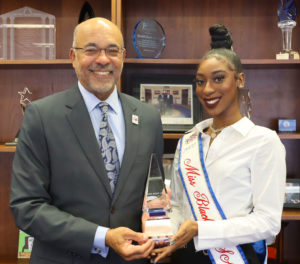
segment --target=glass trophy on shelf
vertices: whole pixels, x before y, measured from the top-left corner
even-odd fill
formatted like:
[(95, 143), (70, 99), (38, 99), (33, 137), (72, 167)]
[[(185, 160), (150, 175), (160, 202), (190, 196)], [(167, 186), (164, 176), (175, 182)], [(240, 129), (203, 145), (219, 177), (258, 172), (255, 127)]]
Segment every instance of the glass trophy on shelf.
[(292, 31), (293, 29), (296, 25), (296, 20), (295, 22), (297, 11), (296, 5), (294, 1), (295, 0), (280, 0), (277, 12), (279, 19), (278, 26), (281, 30), (282, 32), (282, 37), (283, 49), (280, 53), (276, 54), (276, 59), (280, 60), (283, 59), (299, 59), (299, 54), (297, 51), (293, 51), (292, 48)]
[(0, 15), (0, 59), (9, 60), (29, 60), (38, 59), (42, 60), (47, 59), (56, 59), (55, 40), (55, 32), (56, 28), (55, 23), (55, 16), (26, 6), (25, 7)]
[(156, 20), (150, 19), (146, 19), (138, 22), (135, 27), (133, 33), (132, 40), (133, 38), (133, 44), (135, 49), (139, 55), (139, 58), (158, 58), (166, 45), (166, 39), (164, 31), (162, 27)]
[(165, 186), (163, 176), (156, 155), (153, 153), (151, 156), (149, 169), (145, 192), (143, 208), (143, 232), (148, 235), (148, 237), (155, 241), (157, 247), (169, 245), (173, 235), (171, 221), (168, 215), (171, 210), (171, 205), (169, 196)]
[[(19, 91), (18, 93), (20, 96), (20, 101), (19, 101), (21, 108), (22, 114), (24, 115), (25, 110), (27, 103), (28, 105), (31, 101), (27, 96), (33, 93), (27, 88), (29, 87), (24, 87), (23, 91)], [(5, 145), (10, 146), (16, 146), (18, 142), (18, 136), (19, 132), (18, 130), (17, 134), (12, 142), (6, 142)]]

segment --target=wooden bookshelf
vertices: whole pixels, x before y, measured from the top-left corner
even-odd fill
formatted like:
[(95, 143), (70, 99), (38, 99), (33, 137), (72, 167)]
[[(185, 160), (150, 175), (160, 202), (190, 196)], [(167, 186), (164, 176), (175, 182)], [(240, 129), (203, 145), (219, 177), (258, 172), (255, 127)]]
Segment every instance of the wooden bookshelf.
[[(103, 1), (89, 0), (96, 16), (106, 17), (116, 23), (123, 32), (127, 55), (119, 88), (125, 92), (133, 95), (133, 80), (136, 76), (151, 75), (159, 82), (159, 76), (194, 76), (200, 58), (209, 48), (208, 27), (218, 22), (224, 24), (230, 29), (234, 39), (234, 50), (241, 56), (246, 76), (246, 86), (250, 91), (253, 104), (252, 120), (257, 124), (277, 130), (277, 120), (285, 118), (297, 119), (297, 131), (300, 131), (300, 91), (299, 86), (300, 60), (275, 60), (275, 54), (281, 50), (281, 33), (277, 26), (277, 5), (268, 1), (234, 0), (230, 2), (214, 0), (190, 0), (186, 3), (179, 0), (107, 0)], [(27, 6), (52, 14), (56, 17), (56, 60), (0, 60), (0, 95), (0, 143), (0, 221), (0, 264), (21, 263), (28, 263), (28, 261), (16, 260), (17, 229), (14, 225), (8, 202), (12, 162), (15, 150), (14, 146), (4, 146), (2, 142), (9, 142), (14, 138), (20, 127), (23, 118), (19, 104), (18, 92), (26, 86), (33, 92), (33, 100), (67, 89), (73, 85), (77, 80), (68, 56), (72, 41), (73, 34), (72, 30), (78, 22), (78, 15), (85, 0), (58, 0), (46, 1), (27, 0), (21, 1), (13, 0), (0, 2), (0, 14)], [(145, 18), (153, 18), (160, 22), (166, 34), (166, 46), (159, 59), (138, 59), (132, 43), (132, 32), (137, 22)], [(300, 240), (297, 230), (299, 230), (299, 209), (284, 209), (282, 221), (292, 223), (285, 231), (285, 246), (283, 255), (287, 264), (300, 263), (300, 257), (298, 247)], [(280, 133), (279, 136), (286, 148), (288, 177), (300, 178), (300, 133)], [(167, 150), (173, 151), (182, 133), (163, 133)], [(299, 15), (296, 19), (297, 25), (293, 30), (293, 47), (299, 51), (300, 43)], [(300, 0), (295, 0), (297, 6), (300, 7)]]

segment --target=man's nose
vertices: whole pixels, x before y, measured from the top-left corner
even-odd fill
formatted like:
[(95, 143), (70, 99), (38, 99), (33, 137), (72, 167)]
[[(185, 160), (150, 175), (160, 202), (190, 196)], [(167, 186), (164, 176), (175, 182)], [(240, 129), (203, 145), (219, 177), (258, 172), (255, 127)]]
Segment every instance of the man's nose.
[(110, 62), (110, 58), (107, 55), (105, 49), (100, 49), (99, 54), (97, 54), (96, 61), (98, 63), (102, 64), (106, 64)]

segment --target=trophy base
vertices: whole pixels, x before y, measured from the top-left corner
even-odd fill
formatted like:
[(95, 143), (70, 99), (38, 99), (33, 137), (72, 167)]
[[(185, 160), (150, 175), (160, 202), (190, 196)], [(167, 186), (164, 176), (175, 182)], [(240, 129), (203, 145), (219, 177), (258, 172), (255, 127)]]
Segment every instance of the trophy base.
[(299, 55), (299, 53), (295, 51), (291, 51), (289, 52), (281, 52), (277, 54), (276, 55), (276, 59), (279, 60), (287, 60), (292, 59), (296, 60), (300, 58)]
[(161, 219), (154, 219), (146, 220), (144, 233), (148, 235), (149, 238), (155, 241), (156, 245), (156, 247), (167, 246), (170, 244), (171, 239), (173, 235), (171, 222), (169, 218), (163, 218)]

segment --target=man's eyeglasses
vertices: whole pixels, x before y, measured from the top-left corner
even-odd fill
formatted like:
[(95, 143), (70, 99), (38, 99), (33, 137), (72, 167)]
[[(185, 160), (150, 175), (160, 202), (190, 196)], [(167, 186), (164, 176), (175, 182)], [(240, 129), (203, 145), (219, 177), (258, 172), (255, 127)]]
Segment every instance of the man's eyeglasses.
[(96, 47), (92, 46), (93, 47), (87, 46), (89, 47), (81, 48), (77, 47), (73, 47), (73, 49), (78, 50), (82, 50), (85, 55), (87, 56), (94, 57), (99, 56), (99, 55), (103, 49), (107, 57), (118, 57), (124, 49), (124, 48), (115, 47), (101, 48)]

